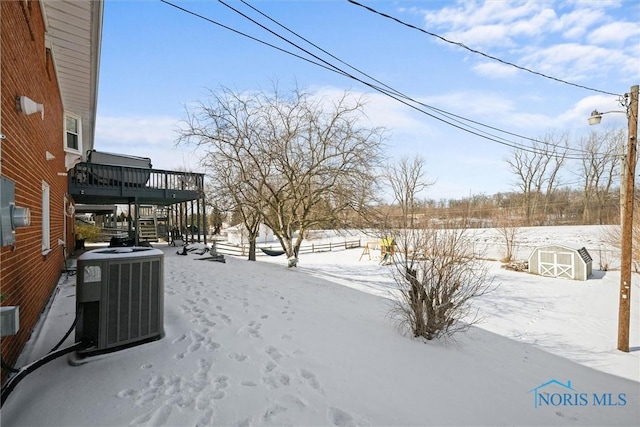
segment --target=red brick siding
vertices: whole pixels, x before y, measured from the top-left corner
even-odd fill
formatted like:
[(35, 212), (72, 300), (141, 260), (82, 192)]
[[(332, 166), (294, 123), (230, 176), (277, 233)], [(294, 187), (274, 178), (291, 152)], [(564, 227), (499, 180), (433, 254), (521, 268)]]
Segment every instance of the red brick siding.
[[(1, 305), (16, 305), (20, 307), (20, 330), (17, 335), (2, 338), (1, 346), (2, 358), (9, 363), (14, 363), (24, 346), (55, 288), (64, 265), (63, 248), (57, 244), (59, 239), (64, 240), (64, 197), (67, 192), (67, 178), (57, 174), (65, 172), (63, 139), (64, 125), (64, 111), (52, 61), (48, 60), (44, 40), (44, 24), (39, 0), (29, 0), (27, 8), (22, 1), (0, 1), (1, 13), (0, 31), (1, 45), (1, 84), (2, 132), (6, 137), (2, 144), (2, 175), (15, 183), (16, 205), (30, 208), (31, 226), (16, 229), (16, 247), (0, 247), (0, 291), (4, 299)], [(50, 185), (50, 240), (52, 252), (45, 256), (42, 253), (42, 180)], [(15, 103), (16, 96), (26, 95), (33, 100), (44, 105), (44, 121), (38, 113), (27, 116), (17, 111)], [(45, 160), (47, 151), (55, 156), (54, 160)], [(67, 228), (72, 227), (72, 221), (68, 221)]]

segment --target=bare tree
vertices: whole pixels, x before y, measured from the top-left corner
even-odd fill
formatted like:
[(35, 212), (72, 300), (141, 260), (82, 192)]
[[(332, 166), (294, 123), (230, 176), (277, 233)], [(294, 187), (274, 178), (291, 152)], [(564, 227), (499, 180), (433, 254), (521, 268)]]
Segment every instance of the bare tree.
[(415, 246), (411, 240), (415, 237), (412, 229), (416, 228), (416, 209), (418, 205), (417, 194), (430, 186), (434, 183), (426, 179), (425, 159), (418, 155), (411, 160), (405, 156), (394, 163), (389, 164), (386, 168), (385, 178), (392, 192), (395, 204), (398, 208), (399, 214), (395, 215), (395, 221), (387, 220), (380, 234), (381, 239), (390, 239), (392, 245), (398, 245), (406, 259), (410, 256), (409, 250)]
[(245, 177), (248, 172), (247, 165), (240, 166), (223, 155), (214, 155), (210, 153), (202, 159), (202, 165), (209, 171), (210, 177), (209, 191), (211, 194), (210, 199), (216, 207), (225, 206), (225, 210), (232, 211), (240, 217), (246, 229), (249, 243), (248, 260), (256, 261), (256, 242), (262, 220), (260, 212), (253, 208), (259, 202), (259, 198), (256, 194), (253, 187), (247, 185)]
[(396, 260), (394, 278), (397, 285), (398, 297), (391, 312), (401, 328), (406, 328), (416, 337), (421, 337), (428, 340), (451, 337), (455, 333), (463, 331), (479, 321), (477, 314), (472, 309), (471, 303), (473, 299), (485, 294), (493, 289), (493, 279), (488, 277), (488, 269), (484, 262), (474, 256), (470, 243), (464, 237), (466, 228), (448, 228), (444, 229), (415, 229), (408, 231), (404, 241), (411, 243), (411, 248), (403, 251), (408, 257)]
[(557, 185), (558, 174), (566, 158), (568, 147), (568, 138), (565, 134), (559, 135), (549, 133), (539, 141), (531, 142), (529, 150), (513, 149), (510, 157), (505, 159), (511, 170), (517, 177), (516, 184), (523, 197), (523, 207), (526, 225), (532, 225), (540, 203), (543, 203), (542, 215), (543, 221), (548, 209), (548, 203)]
[(405, 156), (396, 162), (398, 163), (387, 165), (385, 177), (388, 183), (391, 188), (395, 203), (399, 206), (404, 223), (400, 226), (407, 228), (413, 228), (415, 221), (415, 210), (419, 203), (417, 197), (419, 193), (435, 183), (435, 181), (427, 180), (425, 176), (425, 159), (418, 155), (411, 160)]
[(376, 189), (376, 171), (382, 156), (382, 128), (361, 126), (364, 116), (364, 101), (347, 93), (335, 100), (317, 98), (297, 88), (284, 95), (275, 87), (273, 93), (260, 92), (250, 94), (238, 93), (226, 88), (211, 93), (211, 101), (207, 104), (201, 103), (187, 113), (188, 117), (180, 133), (179, 142), (194, 143), (206, 149), (206, 165), (223, 174), (226, 169), (227, 176), (222, 185), (235, 194), (240, 204), (256, 212), (273, 231), (288, 257), (297, 257), (306, 230), (324, 222), (334, 220), (347, 210), (358, 210), (374, 197)]
[(518, 226), (518, 220), (514, 218), (508, 210), (502, 210), (496, 215), (497, 229), (498, 231), (505, 241), (506, 249), (504, 258), (500, 261), (507, 263), (513, 261), (515, 257), (515, 252), (517, 248), (517, 239), (521, 229)]
[(626, 138), (624, 130), (608, 130), (602, 133), (592, 132), (588, 138), (581, 140), (581, 147), (584, 153), (581, 163), (582, 168), (584, 205), (583, 216), (583, 223), (588, 224), (592, 222), (592, 208), (595, 207), (596, 220), (600, 225), (609, 222), (603, 217), (608, 205), (615, 199), (612, 195), (611, 191), (620, 163), (620, 153)]

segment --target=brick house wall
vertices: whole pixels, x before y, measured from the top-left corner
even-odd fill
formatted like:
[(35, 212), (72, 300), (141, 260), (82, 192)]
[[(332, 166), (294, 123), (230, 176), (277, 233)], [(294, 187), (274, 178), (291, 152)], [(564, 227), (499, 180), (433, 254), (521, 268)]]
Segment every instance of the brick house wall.
[[(1, 131), (7, 138), (2, 142), (1, 159), (1, 174), (15, 183), (16, 205), (30, 208), (31, 226), (16, 229), (16, 245), (0, 248), (0, 292), (3, 298), (2, 305), (20, 306), (20, 329), (18, 335), (1, 338), (2, 360), (11, 364), (15, 363), (54, 290), (64, 267), (64, 249), (58, 241), (73, 242), (72, 236), (73, 218), (67, 218), (65, 223), (65, 199), (68, 187), (64, 162), (64, 111), (51, 53), (45, 46), (43, 14), (39, 0), (22, 1), (0, 1), (1, 75)], [(42, 252), (42, 181), (50, 186), (50, 252), (46, 254)], [(15, 100), (19, 96), (26, 96), (44, 105), (44, 121), (39, 113), (26, 115), (17, 110)], [(46, 152), (53, 154), (54, 159), (47, 161)], [(3, 383), (7, 373), (3, 369), (2, 378)]]

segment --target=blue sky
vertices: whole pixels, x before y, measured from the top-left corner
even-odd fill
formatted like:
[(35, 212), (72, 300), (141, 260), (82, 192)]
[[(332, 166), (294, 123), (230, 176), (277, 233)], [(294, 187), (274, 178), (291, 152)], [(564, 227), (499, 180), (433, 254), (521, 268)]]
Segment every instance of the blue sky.
[[(465, 132), (417, 111), (358, 82), (259, 43), (156, 0), (133, 1), (105, 0), (95, 149), (151, 157), (154, 168), (199, 170), (198, 153), (188, 146), (175, 147), (176, 131), (190, 104), (207, 98), (208, 91), (223, 86), (239, 91), (270, 90), (273, 81), (286, 88), (298, 86), (328, 97), (346, 90), (367, 96), (366, 111), (372, 125), (386, 127), (389, 159), (418, 154), (426, 159), (428, 177), (437, 181), (421, 196), (438, 200), (515, 190), (515, 179), (505, 161), (512, 148)], [(517, 69), (412, 29), (344, 0), (246, 1), (252, 6), (347, 63), (408, 96), (430, 106), (522, 136), (540, 138), (549, 133), (568, 133), (574, 145), (591, 130), (586, 119), (592, 110), (621, 110), (616, 96), (566, 84)], [(403, 1), (357, 0), (361, 3), (419, 28), (514, 64), (575, 84), (615, 94), (623, 94), (640, 81), (640, 3), (636, 1)], [(281, 48), (307, 56), (217, 1), (171, 1), (176, 5)], [(237, 0), (224, 1), (294, 41), (292, 36)], [(628, 122), (623, 114), (606, 114), (600, 127), (626, 128)], [(574, 170), (566, 170), (561, 179), (568, 184), (578, 182)], [(528, 144), (522, 137), (500, 135), (517, 144)], [(344, 68), (348, 68), (323, 54), (326, 59)]]

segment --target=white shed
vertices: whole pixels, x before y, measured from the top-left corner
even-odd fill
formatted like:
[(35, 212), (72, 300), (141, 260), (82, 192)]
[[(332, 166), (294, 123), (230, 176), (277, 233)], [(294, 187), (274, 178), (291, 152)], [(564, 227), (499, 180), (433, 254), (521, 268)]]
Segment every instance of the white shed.
[(592, 275), (592, 259), (585, 247), (579, 249), (562, 245), (549, 245), (537, 247), (528, 258), (528, 268), (530, 273), (539, 274), (543, 276), (551, 277), (566, 278), (574, 280), (586, 280)]

